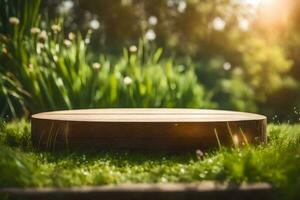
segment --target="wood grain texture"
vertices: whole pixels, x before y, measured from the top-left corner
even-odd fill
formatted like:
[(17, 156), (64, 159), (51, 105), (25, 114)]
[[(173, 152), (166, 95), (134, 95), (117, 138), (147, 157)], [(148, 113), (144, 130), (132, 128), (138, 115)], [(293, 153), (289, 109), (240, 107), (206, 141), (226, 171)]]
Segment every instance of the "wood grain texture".
[(130, 150), (146, 150), (153, 151), (157, 150), (172, 151), (203, 149), (218, 147), (217, 135), (222, 145), (241, 145), (244, 143), (258, 144), (266, 141), (266, 117), (261, 115), (247, 113), (228, 111), (212, 110), (190, 109), (87, 109), (83, 110), (55, 111), (37, 114), (32, 116), (32, 141), (35, 147), (46, 149), (86, 149), (107, 150), (111, 149)]

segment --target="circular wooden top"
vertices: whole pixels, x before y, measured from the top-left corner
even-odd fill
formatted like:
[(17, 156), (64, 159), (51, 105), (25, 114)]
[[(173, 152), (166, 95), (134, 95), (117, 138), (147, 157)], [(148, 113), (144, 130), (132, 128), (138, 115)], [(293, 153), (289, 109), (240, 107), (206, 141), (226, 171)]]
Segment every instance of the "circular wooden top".
[(124, 108), (118, 109), (111, 108), (113, 109), (92, 109), (72, 110), (60, 111), (46, 112), (33, 115), (32, 118), (37, 119), (51, 120), (68, 121), (100, 122), (219, 122), (242, 121), (263, 120), (267, 118), (262, 115), (241, 112), (229, 111), (217, 110), (195, 109), (146, 109), (133, 109), (135, 108), (127, 109)]

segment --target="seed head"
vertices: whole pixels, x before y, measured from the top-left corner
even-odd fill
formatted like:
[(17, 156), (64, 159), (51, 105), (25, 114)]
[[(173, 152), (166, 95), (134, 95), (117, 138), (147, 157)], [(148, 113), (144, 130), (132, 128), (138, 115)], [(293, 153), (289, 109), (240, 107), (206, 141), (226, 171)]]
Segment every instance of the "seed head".
[(150, 16), (148, 20), (148, 23), (153, 26), (155, 26), (157, 24), (158, 20), (156, 16)]
[(133, 53), (137, 51), (137, 47), (135, 45), (131, 45), (129, 48), (129, 51)]
[(48, 37), (46, 31), (41, 31), (38, 37), (40, 43), (45, 43)]
[(52, 31), (55, 33), (57, 33), (61, 31), (61, 27), (59, 25), (55, 24), (51, 26)]
[(32, 27), (30, 31), (32, 35), (36, 35), (40, 33), (42, 31), (37, 27)]
[(13, 25), (18, 25), (20, 22), (18, 18), (16, 17), (10, 17), (9, 19), (9, 23)]
[(75, 39), (76, 35), (72, 32), (71, 31), (68, 35), (68, 37), (71, 41)]
[(88, 36), (87, 38), (85, 38), (84, 42), (86, 43), (84, 44), (89, 44), (90, 42), (90, 38)]
[(96, 19), (94, 19), (90, 21), (90, 25), (89, 23), (91, 29), (95, 30), (99, 29), (100, 25), (100, 22)]
[(154, 30), (150, 29), (145, 33), (145, 38), (150, 41), (155, 40), (156, 36), (156, 32), (155, 34)]
[(125, 85), (130, 85), (132, 83), (132, 79), (128, 76), (126, 76), (123, 81)]
[(96, 62), (92, 64), (92, 68), (96, 70), (99, 69), (100, 69), (101, 65), (102, 64)]
[(231, 69), (231, 64), (229, 62), (225, 62), (223, 65), (223, 69), (227, 71)]
[(42, 50), (42, 48), (43, 50), (45, 46), (44, 45), (44, 44), (39, 42), (38, 44), (37, 42), (37, 45), (36, 50), (38, 54), (40, 54)]
[(65, 39), (64, 41), (64, 45), (68, 48), (72, 45), (72, 42), (69, 40)]

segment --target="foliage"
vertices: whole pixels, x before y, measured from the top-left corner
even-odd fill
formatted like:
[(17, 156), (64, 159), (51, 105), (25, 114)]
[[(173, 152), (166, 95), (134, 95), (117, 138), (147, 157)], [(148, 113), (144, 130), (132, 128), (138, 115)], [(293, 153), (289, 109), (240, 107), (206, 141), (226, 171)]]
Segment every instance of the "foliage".
[(0, 187), (14, 187), (12, 186), (18, 187), (22, 187), (27, 186), (31, 184), (33, 171), (33, 166), (28, 162), (26, 157), (2, 145), (0, 145), (0, 169), (1, 173), (0, 180)]
[[(298, 42), (297, 25), (291, 25), (294, 34), (286, 34), (283, 41), (279, 40), (275, 34), (268, 38), (268, 31), (259, 28), (261, 24), (247, 5), (239, 1), (217, 0), (209, 1), (187, 0), (142, 1), (134, 2), (130, 0), (113, 2), (103, 1), (40, 1), (0, 0), (0, 50), (0, 111), (2, 116), (7, 114), (17, 116), (47, 110), (100, 107), (175, 107), (216, 108), (260, 112), (272, 117), (277, 113), (281, 119), (290, 119), (290, 114), (298, 103), (299, 84), (297, 80), (297, 48)], [(298, 116), (291, 118), (298, 121)], [(57, 11), (49, 13), (49, 9)], [(286, 100), (285, 95), (291, 97)], [(50, 14), (45, 16), (44, 12)]]
[[(294, 96), (298, 96), (299, 84), (290, 77), (297, 77), (298, 67), (293, 63), (298, 60), (298, 50), (299, 42), (290, 40), (297, 35), (297, 31), (290, 37), (289, 30), (276, 27), (268, 31), (269, 25), (262, 24), (266, 16), (260, 16), (249, 2), (259, 2), (257, 1), (240, 1), (218, 0), (205, 1), (197, 0), (175, 0), (133, 1), (129, 0), (112, 3), (102, 0), (76, 1), (65, 17), (72, 23), (66, 24), (66, 29), (72, 29), (75, 23), (82, 31), (88, 28), (91, 21), (98, 20), (100, 25), (95, 34), (91, 39), (93, 49), (118, 54), (123, 45), (129, 45), (136, 42), (137, 38), (147, 36), (148, 31), (153, 31), (156, 37), (152, 42), (161, 46), (166, 50), (166, 54), (176, 55), (176, 59), (187, 58), (192, 61), (185, 65), (193, 64), (196, 70), (199, 81), (210, 95), (219, 108), (264, 112), (273, 116), (282, 107), (288, 106), (292, 108), (298, 104), (297, 98), (290, 98), (287, 106), (284, 100), (278, 105), (272, 105), (273, 100), (279, 98), (275, 95), (290, 91)], [(294, 55), (290, 56), (286, 43), (294, 47)], [(288, 118), (290, 110), (285, 110), (285, 115), (281, 118)], [(224, 70), (222, 66), (230, 64), (230, 68)], [(297, 26), (297, 18), (291, 21)], [(297, 6), (294, 10), (294, 14), (298, 15)], [(280, 0), (274, 2), (283, 2), (283, 4), (290, 4)], [(61, 8), (63, 4), (59, 4), (57, 8)], [(207, 78), (211, 84), (207, 86)], [(285, 11), (285, 6), (281, 9)]]
[(289, 70), (292, 63), (291, 61), (286, 59), (283, 50), (278, 45), (274, 44), (269, 44), (265, 41), (257, 38), (253, 38), (245, 41), (240, 47), (241, 57), (243, 57), (245, 75), (246, 81), (249, 81), (249, 85), (253, 88), (259, 98), (265, 98), (269, 94), (271, 94), (278, 89), (283, 87), (288, 81), (288, 77), (284, 76)]
[[(27, 76), (28, 72), (27, 67), (24, 67), (26, 56), (24, 47), (19, 45), (23, 42), (23, 36), (29, 32), (28, 27), (31, 26), (35, 26), (39, 20), (39, 9), (40, 1), (11, 1), (1, 0), (0, 3), (1, 18), (0, 29), (0, 47), (2, 50), (0, 57), (0, 98), (1, 106), (0, 110), (2, 115), (9, 113), (16, 117), (18, 110), (25, 109), (24, 100), (25, 96), (29, 96), (29, 93), (24, 90), (20, 81), (29, 85), (31, 84), (30, 78)], [(23, 23), (19, 24), (21, 19)]]
[[(162, 49), (152, 50), (147, 42), (140, 40), (138, 47), (131, 45), (131, 51), (125, 48), (122, 56), (116, 57), (92, 53), (87, 50), (87, 44), (90, 38), (91, 32), (88, 32), (84, 38), (80, 34), (68, 33), (68, 37), (61, 28), (63, 23), (59, 20), (50, 27), (38, 23), (39, 16), (30, 18), (25, 16), (32, 5), (27, 3), (18, 24), (9, 24), (1, 28), (11, 31), (6, 35), (2, 35), (6, 38), (1, 47), (7, 51), (0, 58), (1, 62), (0, 70), (4, 73), (2, 85), (2, 99), (3, 105), (2, 111), (8, 108), (12, 114), (16, 114), (15, 109), (20, 105), (23, 109), (32, 112), (45, 110), (100, 107), (199, 107), (210, 106), (204, 98), (204, 90), (197, 82), (193, 69), (176, 64), (170, 58), (161, 59)], [(22, 19), (32, 20), (24, 25)], [(26, 24), (35, 24), (36, 26), (27, 27)], [(19, 85), (13, 88), (16, 81)], [(7, 81), (15, 78), (15, 82)], [(14, 83), (10, 86), (5, 83)]]
[(0, 133), (1, 139), (0, 137), (0, 142), (6, 145), (13, 147), (19, 147), (21, 146), (23, 148), (31, 147), (31, 132), (30, 125), (26, 120), (22, 119), (22, 120), (16, 122), (12, 122), (7, 124), (4, 122), (2, 124), (0, 129)]
[[(268, 125), (268, 143), (260, 146), (246, 146), (238, 148), (228, 148), (222, 147), (220, 151), (213, 150), (204, 153), (204, 157), (198, 158), (194, 152), (178, 154), (157, 153), (109, 152), (41, 152), (36, 150), (31, 147), (30, 140), (27, 136), (29, 133), (29, 124), (24, 121), (18, 122), (8, 123), (4, 128), (1, 135), (0, 177), (2, 186), (54, 186), (63, 187), (89, 185), (115, 184), (128, 182), (137, 183), (170, 182), (189, 182), (205, 180), (212, 180), (239, 183), (248, 182), (267, 182), (280, 189), (287, 198), (294, 199), (300, 195), (298, 190), (300, 182), (299, 176), (300, 166), (300, 125)], [(27, 170), (34, 169), (34, 173), (30, 176), (26, 176)], [(11, 177), (10, 174), (20, 173), (22, 177), (17, 176)], [(9, 142), (11, 138), (15, 138), (13, 143)], [(34, 164), (34, 168), (30, 167)], [(22, 170), (25, 166), (26, 170)]]

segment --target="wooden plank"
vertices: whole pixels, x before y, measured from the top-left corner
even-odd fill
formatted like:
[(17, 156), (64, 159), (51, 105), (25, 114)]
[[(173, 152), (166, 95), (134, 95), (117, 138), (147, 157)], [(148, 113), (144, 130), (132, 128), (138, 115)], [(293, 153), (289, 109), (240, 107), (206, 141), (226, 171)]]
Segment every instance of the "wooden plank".
[(214, 200), (239, 199), (248, 200), (265, 199), (263, 200), (275, 199), (277, 193), (270, 185), (265, 183), (247, 184), (238, 185), (230, 184), (221, 184), (205, 181), (207, 182), (189, 183), (177, 183), (155, 184), (125, 184), (113, 186), (80, 187), (70, 188), (29, 188), (25, 189), (17, 188), (6, 188), (0, 189), (0, 198), (7, 199), (37, 200), (41, 199), (46, 200), (65, 200), (70, 199), (74, 200), (81, 199), (102, 199), (117, 200), (122, 199), (126, 200), (133, 199), (137, 200), (156, 199), (188, 200), (199, 199), (210, 199)]
[(266, 141), (266, 117), (261, 115), (247, 113), (228, 111), (190, 109), (92, 109), (90, 110), (77, 110), (49, 112), (37, 114), (32, 116), (32, 139), (34, 146), (44, 149), (51, 149), (55, 148), (59, 149), (70, 148), (106, 150), (108, 149), (149, 150), (187, 150), (204, 149), (217, 146), (216, 133), (222, 145), (229, 145), (233, 143), (233, 140), (239, 144), (248, 143), (259, 144)]

